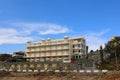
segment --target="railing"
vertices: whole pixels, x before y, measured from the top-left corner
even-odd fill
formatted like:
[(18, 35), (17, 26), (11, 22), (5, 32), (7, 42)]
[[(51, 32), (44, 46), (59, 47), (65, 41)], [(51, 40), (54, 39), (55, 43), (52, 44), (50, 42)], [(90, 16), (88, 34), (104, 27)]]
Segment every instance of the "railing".
[[(62, 71), (67, 72), (69, 71), (74, 72), (98, 72), (101, 70), (95, 70), (92, 68), (88, 70), (83, 68), (83, 69), (84, 70), (80, 69), (80, 65), (76, 64), (78, 63), (74, 64), (70, 63), (71, 62), (67, 63), (63, 63), (62, 61), (52, 61), (54, 62), (47, 61), (43, 61), (45, 62), (0, 62), (0, 70), (9, 71), (24, 72), (44, 72), (52, 70), (53, 71), (58, 72), (62, 72), (60, 71), (64, 72)], [(103, 70), (102, 72), (107, 72), (107, 70)], [(45, 66), (46, 65), (48, 66)]]

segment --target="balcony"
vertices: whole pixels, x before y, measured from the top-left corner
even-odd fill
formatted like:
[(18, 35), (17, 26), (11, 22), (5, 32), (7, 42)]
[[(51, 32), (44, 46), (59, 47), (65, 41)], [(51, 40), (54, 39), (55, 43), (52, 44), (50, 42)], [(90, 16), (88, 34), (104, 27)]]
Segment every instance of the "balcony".
[(62, 50), (62, 47), (57, 47), (57, 50)]
[(36, 51), (40, 51), (40, 49), (36, 49)]
[(41, 48), (41, 51), (45, 50), (45, 48)]
[(74, 41), (73, 44), (78, 44), (79, 42), (78, 41)]
[(56, 47), (52, 47), (51, 50), (56, 50)]
[(52, 56), (49, 54), (51, 53), (44, 55), (47, 57)]
[(33, 45), (27, 45), (27, 48), (36, 47)]
[(80, 49), (78, 48), (80, 47), (76, 46), (72, 49)]
[(66, 56), (64, 55), (69, 55), (68, 51), (67, 53), (63, 53), (62, 55), (63, 55)]
[(35, 57), (34, 54), (30, 54), (32, 55), (29, 55), (29, 57)]
[(41, 46), (46, 45), (45, 43), (41, 43)]
[(50, 50), (50, 47), (46, 47), (46, 50)]
[(58, 43), (57, 42), (53, 42), (50, 44), (54, 45)]
[(31, 51), (26, 49), (25, 52), (29, 52)]
[(40, 57), (45, 57), (45, 54), (40, 54)]
[(36, 44), (33, 46), (37, 46), (35, 47), (40, 46), (41, 46), (41, 44)]
[(61, 56), (63, 54), (59, 52), (58, 51), (57, 56)]
[(36, 49), (31, 49), (32, 52), (36, 51), (34, 50)]
[(56, 56), (56, 53), (51, 53), (51, 56)]
[(58, 41), (57, 44), (62, 44), (64, 42), (62, 41)]
[(63, 49), (69, 49), (68, 45), (67, 47), (63, 47)]
[(35, 56), (38, 57), (41, 55), (39, 53), (35, 53)]
[(72, 54), (79, 54), (79, 52), (75, 52)]

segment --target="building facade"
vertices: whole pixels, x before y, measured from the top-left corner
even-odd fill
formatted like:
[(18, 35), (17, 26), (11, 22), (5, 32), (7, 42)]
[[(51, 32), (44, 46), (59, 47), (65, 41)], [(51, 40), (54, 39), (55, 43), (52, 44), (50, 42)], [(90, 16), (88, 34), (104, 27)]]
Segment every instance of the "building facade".
[(39, 41), (41, 42), (30, 42), (30, 40), (27, 44), (27, 46), (25, 52), (27, 60), (32, 62), (33, 61), (60, 61), (67, 62), (71, 62), (71, 59), (81, 59), (86, 57), (86, 42), (84, 38), (80, 37), (74, 38), (64, 37), (63, 39), (55, 40), (50, 39), (44, 40)]
[(21, 58), (25, 58), (25, 52), (21, 51), (17, 51), (19, 52), (13, 52), (12, 57)]

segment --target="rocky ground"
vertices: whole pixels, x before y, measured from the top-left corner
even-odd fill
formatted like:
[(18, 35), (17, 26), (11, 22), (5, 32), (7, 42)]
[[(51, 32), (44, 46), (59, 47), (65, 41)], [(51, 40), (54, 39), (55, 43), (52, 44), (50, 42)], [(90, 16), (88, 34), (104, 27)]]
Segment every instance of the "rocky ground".
[(8, 72), (10, 73), (6, 72), (0, 72), (0, 80), (120, 80), (120, 72), (116, 71), (110, 71), (106, 73), (100, 73), (102, 72), (96, 73), (74, 73), (76, 72), (72, 73), (68, 72), (70, 73), (58, 73), (50, 72), (36, 73), (22, 73)]

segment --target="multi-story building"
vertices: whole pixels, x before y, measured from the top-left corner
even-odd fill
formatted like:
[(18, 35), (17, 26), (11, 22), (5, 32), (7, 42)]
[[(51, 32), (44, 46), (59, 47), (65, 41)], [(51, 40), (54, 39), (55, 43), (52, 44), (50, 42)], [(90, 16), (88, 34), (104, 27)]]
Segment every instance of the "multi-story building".
[(71, 57), (73, 59), (80, 59), (85, 58), (86, 54), (86, 42), (84, 38), (80, 37), (74, 38), (64, 37), (63, 39), (55, 40), (50, 39), (50, 38), (46, 40), (44, 40), (44, 39), (39, 42), (30, 42), (30, 40), (27, 44), (26, 50), (25, 51), (26, 57), (28, 61), (62, 61), (66, 62), (67, 60), (67, 62), (71, 61)]

